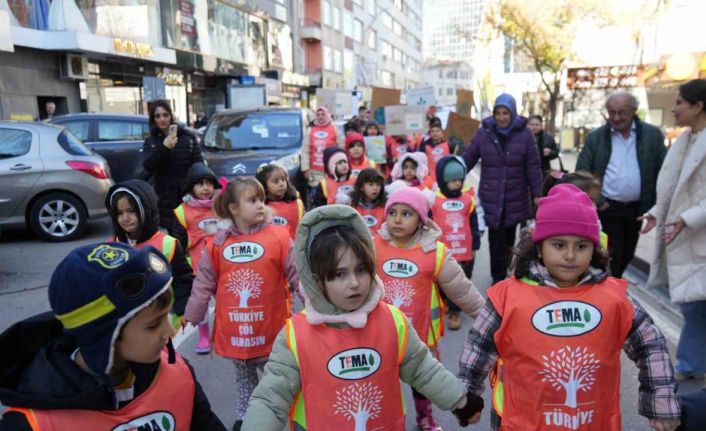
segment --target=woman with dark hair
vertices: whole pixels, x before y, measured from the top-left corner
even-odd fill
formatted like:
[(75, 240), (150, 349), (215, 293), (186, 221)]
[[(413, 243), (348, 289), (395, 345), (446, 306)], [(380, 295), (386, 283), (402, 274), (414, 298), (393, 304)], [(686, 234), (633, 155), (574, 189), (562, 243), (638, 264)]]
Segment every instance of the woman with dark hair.
[(672, 112), (675, 118), (675, 125), (690, 128), (681, 135), (668, 152), (658, 176), (656, 188), (656, 205), (642, 217), (647, 222), (641, 232), (645, 234), (657, 226), (655, 254), (649, 276), (648, 287), (668, 288), (673, 302), (678, 303), (684, 317), (684, 323), (676, 353), (677, 363), (675, 367), (678, 379), (696, 378), (703, 379), (706, 372), (706, 132), (706, 79), (697, 79), (681, 85)]
[(558, 157), (559, 157), (559, 150), (557, 145), (553, 136), (544, 130), (542, 116), (538, 115), (533, 115), (528, 118), (528, 127), (534, 136), (541, 162), (542, 171), (546, 176), (551, 169), (550, 161)]
[(177, 125), (176, 134), (170, 134), (170, 126), (177, 124), (168, 101), (164, 100), (159, 100), (152, 103), (149, 110), (150, 135), (143, 144), (144, 159), (143, 164), (145, 170), (153, 176), (155, 190), (158, 196), (159, 218), (159, 226), (171, 230), (174, 222), (173, 210), (181, 203), (181, 192), (182, 182), (191, 166), (197, 162), (203, 162), (201, 150), (196, 137)]

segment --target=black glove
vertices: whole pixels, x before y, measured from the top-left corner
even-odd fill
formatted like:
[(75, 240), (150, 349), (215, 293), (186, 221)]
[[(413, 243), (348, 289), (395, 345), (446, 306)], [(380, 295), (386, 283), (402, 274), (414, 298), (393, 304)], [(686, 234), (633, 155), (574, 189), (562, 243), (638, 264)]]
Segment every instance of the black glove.
[(482, 410), (484, 406), (484, 402), (483, 398), (470, 392), (467, 392), (466, 397), (466, 403), (464, 407), (458, 409), (454, 409), (453, 413), (457, 418), (461, 426), (465, 427), (469, 425), (469, 419)]

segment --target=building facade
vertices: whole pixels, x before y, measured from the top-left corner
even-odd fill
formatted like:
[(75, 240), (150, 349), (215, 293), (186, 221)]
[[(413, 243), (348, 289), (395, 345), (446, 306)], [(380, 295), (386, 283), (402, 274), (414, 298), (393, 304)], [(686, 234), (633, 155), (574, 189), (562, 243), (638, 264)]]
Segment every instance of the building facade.
[(475, 44), (474, 40), (482, 23), (485, 10), (486, 0), (424, 0), (423, 10), (424, 14), (424, 60), (434, 59), (472, 62), (475, 50)]
[(432, 86), (435, 88), (437, 105), (450, 107), (456, 105), (456, 90), (460, 88), (469, 90), (473, 88), (473, 70), (468, 62), (462, 61), (428, 60), (424, 65), (424, 80), (425, 86)]

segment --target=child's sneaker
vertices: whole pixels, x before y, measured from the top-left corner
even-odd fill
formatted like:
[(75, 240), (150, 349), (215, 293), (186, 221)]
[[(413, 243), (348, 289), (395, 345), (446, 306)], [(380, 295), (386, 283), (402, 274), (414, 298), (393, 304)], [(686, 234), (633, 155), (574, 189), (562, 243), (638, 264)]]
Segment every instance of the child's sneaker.
[(196, 346), (195, 350), (197, 354), (206, 354), (210, 353), (211, 349), (210, 340), (210, 330), (208, 322), (203, 322), (198, 324), (199, 336), (199, 340)]
[(450, 330), (458, 330), (460, 329), (462, 324), (461, 322), (460, 313), (457, 311), (449, 311), (448, 325), (447, 325)]
[(416, 398), (414, 399), (417, 415), (416, 419), (417, 425), (420, 431), (443, 431), (443, 429), (436, 424), (432, 416), (432, 404), (430, 400), (426, 399), (418, 399)]

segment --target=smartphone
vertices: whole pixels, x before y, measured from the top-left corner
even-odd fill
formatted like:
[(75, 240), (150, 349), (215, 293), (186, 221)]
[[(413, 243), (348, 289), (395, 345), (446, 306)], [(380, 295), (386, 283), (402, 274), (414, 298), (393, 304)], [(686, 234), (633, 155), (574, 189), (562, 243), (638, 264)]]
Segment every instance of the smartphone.
[(169, 135), (172, 136), (176, 136), (177, 134), (178, 129), (178, 125), (174, 124), (173, 124), (169, 126)]

